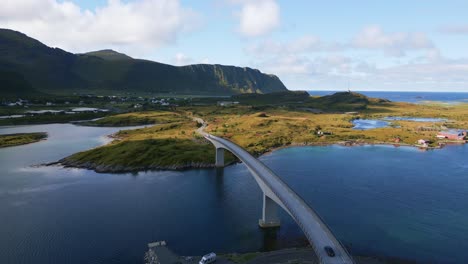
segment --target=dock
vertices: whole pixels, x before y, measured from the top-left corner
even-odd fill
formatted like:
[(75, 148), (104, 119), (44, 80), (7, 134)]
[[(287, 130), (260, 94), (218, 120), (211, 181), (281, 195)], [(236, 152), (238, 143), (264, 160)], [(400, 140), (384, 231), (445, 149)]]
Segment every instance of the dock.
[(148, 244), (148, 250), (145, 254), (144, 259), (145, 264), (171, 264), (175, 263), (182, 264), (191, 264), (198, 263), (198, 258), (192, 257), (188, 257), (180, 256), (171, 251), (167, 245), (166, 241), (158, 241), (156, 242), (152, 242)]

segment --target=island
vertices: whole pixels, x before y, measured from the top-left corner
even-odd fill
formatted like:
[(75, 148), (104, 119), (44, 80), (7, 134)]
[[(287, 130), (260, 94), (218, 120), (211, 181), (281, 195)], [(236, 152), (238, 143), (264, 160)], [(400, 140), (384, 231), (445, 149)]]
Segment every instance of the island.
[(36, 132), (34, 133), (26, 133), (6, 134), (0, 135), (0, 148), (16, 146), (28, 144), (38, 142), (47, 138), (47, 133), (43, 132)]
[[(173, 170), (214, 167), (215, 159), (215, 149), (198, 133), (201, 123), (196, 119), (203, 120), (206, 126), (205, 132), (228, 139), (238, 144), (256, 157), (279, 148), (294, 146), (340, 144), (347, 146), (370, 144), (385, 144), (399, 146), (414, 146), (423, 149), (439, 148), (449, 143), (465, 143), (464, 139), (457, 141), (438, 137), (439, 133), (446, 130), (461, 130), (468, 127), (468, 106), (464, 104), (453, 105), (435, 104), (412, 104), (367, 97), (361, 94), (352, 92), (344, 92), (322, 97), (310, 97), (306, 92), (280, 92), (282, 93), (236, 95), (222, 101), (211, 99), (200, 99), (190, 106), (179, 107), (175, 110), (134, 112), (104, 117), (96, 121), (87, 122), (86, 125), (106, 126), (119, 126), (123, 124), (155, 124), (134, 130), (124, 130), (113, 135), (114, 141), (107, 145), (74, 154), (57, 162), (64, 166), (92, 169), (98, 172), (130, 172), (152, 170)], [(359, 120), (385, 120), (392, 119), (387, 126), (364, 130), (356, 129), (353, 123)], [(236, 162), (236, 157), (226, 152), (226, 164)], [(412, 121), (413, 117), (419, 117), (418, 122)]]

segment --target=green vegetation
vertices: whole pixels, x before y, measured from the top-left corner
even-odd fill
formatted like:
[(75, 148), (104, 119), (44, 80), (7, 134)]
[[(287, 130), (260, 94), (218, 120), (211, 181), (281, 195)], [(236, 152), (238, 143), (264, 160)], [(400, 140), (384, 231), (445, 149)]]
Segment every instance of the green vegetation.
[(86, 122), (82, 123), (82, 125), (97, 126), (110, 126), (115, 127), (132, 126), (153, 124), (157, 124), (177, 122), (188, 119), (184, 116), (181, 116), (181, 114), (172, 112), (165, 112), (163, 111), (157, 112), (142, 112), (121, 114), (112, 116), (108, 116), (98, 120)]
[[(75, 154), (59, 161), (66, 166), (88, 168), (103, 172), (137, 171), (155, 169), (178, 169), (212, 167), (214, 163), (215, 151), (214, 147), (208, 142), (195, 133), (198, 124), (188, 119), (179, 123), (180, 117), (174, 115), (173, 123), (157, 125), (151, 127), (133, 130), (127, 130), (121, 131), (115, 135), (116, 140), (108, 145)], [(231, 163), (235, 161), (234, 156), (226, 152), (226, 162)]]
[(239, 102), (244, 105), (250, 105), (258, 107), (276, 107), (280, 106), (287, 107), (290, 109), (315, 110), (319, 109), (326, 112), (337, 111), (351, 111), (364, 110), (373, 105), (383, 105), (390, 102), (388, 100), (369, 98), (361, 94), (353, 92), (341, 92), (326, 96), (320, 97), (311, 97), (306, 91), (285, 91), (281, 92), (278, 92), (266, 94), (248, 94), (234, 95), (231, 99)]
[(27, 96), (36, 95), (41, 95), (36, 90), (32, 88), (31, 84), (25, 80), (24, 76), (18, 73), (10, 71), (0, 69), (0, 83), (2, 88), (0, 92), (6, 97), (13, 96), (20, 96), (29, 95)]
[(311, 100), (310, 96), (307, 92), (303, 91), (280, 91), (282, 92), (277, 92), (266, 94), (245, 94), (235, 95), (230, 98), (234, 101), (238, 101), (242, 104), (247, 105), (273, 105), (277, 106), (283, 104), (301, 104), (307, 101)]
[(115, 61), (124, 60), (129, 60), (133, 59), (131, 57), (121, 53), (111, 50), (102, 50), (98, 51), (90, 52), (84, 54), (84, 55), (97, 57), (101, 58), (105, 60)]
[[(358, 144), (386, 144), (415, 145), (417, 140), (422, 139), (432, 141), (432, 146), (436, 146), (441, 142), (436, 139), (437, 131), (447, 128), (468, 128), (468, 104), (450, 105), (433, 104), (429, 105), (420, 104), (398, 103), (364, 97), (354, 93), (340, 93), (324, 98), (305, 99), (300, 104), (288, 98), (277, 106), (270, 104), (268, 97), (278, 103), (278, 99), (270, 95), (243, 95), (239, 97), (256, 98), (249, 106), (243, 104), (226, 107), (212, 105), (180, 107), (176, 110), (135, 112), (110, 116), (87, 124), (91, 125), (114, 126), (148, 124), (157, 125), (140, 129), (122, 131), (114, 135), (115, 139), (111, 144), (70, 156), (61, 161), (66, 166), (90, 168), (99, 171), (129, 171), (155, 169), (181, 169), (193, 167), (213, 167), (215, 154), (214, 147), (195, 131), (201, 125), (193, 121), (192, 117), (200, 117), (207, 123), (206, 132), (228, 139), (238, 144), (254, 155), (259, 155), (284, 146), (339, 144), (351, 145)], [(430, 122), (394, 121), (392, 126), (362, 131), (353, 129), (352, 121), (359, 118), (372, 119), (380, 119), (388, 116), (422, 117), (441, 118), (448, 120), (443, 122)], [(311, 112), (306, 104), (326, 105), (326, 108), (318, 108), (321, 112)], [(344, 109), (354, 109), (353, 114), (336, 110), (336, 105)], [(227, 164), (236, 160), (230, 153), (226, 153)]]
[(17, 118), (0, 119), (0, 126), (11, 125), (18, 125), (37, 124), (60, 123), (67, 123), (73, 121), (89, 120), (105, 116), (108, 113), (104, 113), (87, 113), (65, 114), (46, 114), (34, 116), (28, 116)]
[(33, 143), (37, 142), (46, 138), (47, 138), (47, 133), (39, 132), (35, 133), (28, 133), (8, 134), (0, 135), (0, 148), (7, 147), (15, 146)]
[[(39, 92), (57, 95), (69, 95), (75, 93), (88, 93), (113, 95), (118, 94), (157, 94), (228, 95), (242, 93), (264, 93), (287, 90), (277, 76), (264, 74), (254, 69), (229, 66), (201, 64), (178, 67), (150, 61), (134, 59), (122, 54), (107, 50), (82, 54), (73, 54), (57, 48), (51, 48), (21, 33), (5, 29), (0, 29), (0, 70), (7, 70), (23, 76), (33, 89)], [(6, 96), (13, 91), (16, 96), (23, 95), (32, 89), (26, 86), (17, 86), (23, 89), (13, 89), (1, 83), (0, 96)]]

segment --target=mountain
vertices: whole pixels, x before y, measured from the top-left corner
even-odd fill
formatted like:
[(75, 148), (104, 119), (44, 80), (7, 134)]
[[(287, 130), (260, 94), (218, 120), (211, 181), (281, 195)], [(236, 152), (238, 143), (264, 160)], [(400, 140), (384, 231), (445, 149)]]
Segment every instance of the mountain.
[(84, 55), (93, 56), (101, 58), (105, 60), (115, 61), (124, 60), (130, 60), (132, 59), (130, 56), (117, 52), (113, 50), (107, 49), (108, 50), (103, 50), (85, 53)]
[(1, 94), (8, 96), (13, 96), (42, 95), (34, 89), (33, 89), (29, 82), (26, 81), (24, 77), (20, 74), (15, 72), (7, 71), (0, 70), (0, 76)]
[[(265, 74), (256, 69), (219, 65), (200, 64), (184, 66), (175, 66), (146, 60), (134, 59), (126, 55), (110, 50), (104, 50), (81, 54), (75, 54), (56, 48), (51, 48), (34, 39), (29, 37), (22, 33), (7, 29), (0, 29), (0, 71), (5, 71), (16, 74), (31, 86), (27, 88), (41, 93), (56, 94), (88, 93), (111, 94), (119, 93), (138, 94), (154, 94), (171, 93), (197, 95), (229, 95), (245, 93), (266, 93), (287, 91), (287, 89), (278, 77), (274, 75)], [(6, 86), (0, 85), (0, 96), (6, 95)], [(14, 89), (18, 94), (25, 93), (25, 89)]]

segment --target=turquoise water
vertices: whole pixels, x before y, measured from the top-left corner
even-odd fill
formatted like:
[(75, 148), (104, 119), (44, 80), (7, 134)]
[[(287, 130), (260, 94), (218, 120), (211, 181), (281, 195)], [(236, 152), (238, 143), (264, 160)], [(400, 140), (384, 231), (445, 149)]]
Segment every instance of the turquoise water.
[[(199, 255), (209, 251), (224, 252), (240, 252), (275, 249), (303, 244), (305, 240), (300, 230), (287, 214), (281, 212), (282, 227), (276, 231), (266, 231), (259, 229), (257, 223), (261, 213), (261, 191), (243, 164), (237, 164), (221, 170), (212, 169), (177, 172), (149, 172), (130, 174), (98, 174), (92, 171), (54, 167), (33, 168), (29, 165), (58, 160), (69, 154), (105, 143), (105, 136), (118, 130), (113, 128), (94, 128), (69, 125), (45, 125), (0, 129), (0, 133), (39, 131), (49, 131), (48, 141), (22, 146), (0, 149), (0, 220), (0, 263), (141, 263), (147, 242), (165, 239), (176, 252), (186, 255)], [(468, 260), (468, 146), (460, 145), (433, 151), (420, 151), (414, 148), (381, 146), (345, 147), (337, 146), (288, 148), (263, 156), (262, 160), (319, 212), (341, 241), (355, 254), (390, 256), (413, 259), (423, 262), (464, 263)]]
[(390, 117), (385, 117), (384, 120), (391, 121), (404, 121), (423, 122), (443, 122), (447, 121), (447, 119), (437, 118), (430, 118), (412, 117), (404, 117), (392, 116), (388, 116)]
[(390, 122), (382, 121), (383, 120), (364, 119), (356, 119), (352, 121), (352, 122), (354, 126), (353, 129), (360, 130), (366, 130), (378, 128), (388, 127), (390, 124)]

